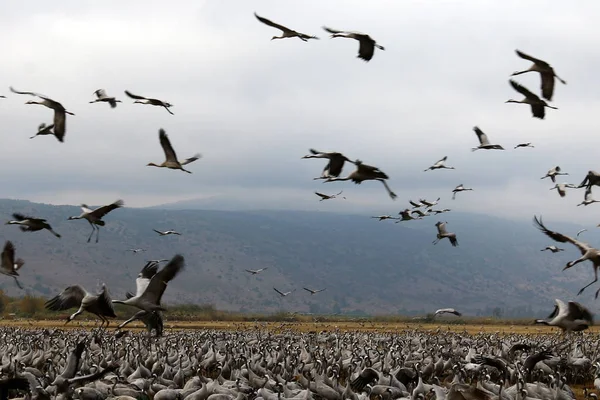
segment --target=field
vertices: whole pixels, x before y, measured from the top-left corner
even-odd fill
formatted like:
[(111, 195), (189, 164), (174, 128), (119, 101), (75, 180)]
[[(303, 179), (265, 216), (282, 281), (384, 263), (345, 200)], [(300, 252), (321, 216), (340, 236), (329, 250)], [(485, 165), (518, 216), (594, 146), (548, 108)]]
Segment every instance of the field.
[[(198, 329), (233, 330), (252, 330), (257, 329), (272, 331), (291, 330), (303, 332), (331, 330), (392, 333), (410, 330), (428, 331), (432, 333), (449, 331), (450, 332), (466, 332), (470, 334), (475, 334), (481, 332), (487, 333), (516, 334), (559, 334), (561, 329), (542, 325), (492, 324), (459, 324), (399, 322), (342, 321), (324, 322), (257, 322), (223, 321), (173, 321), (169, 320), (165, 324), (166, 331), (173, 330)], [(0, 326), (35, 328), (62, 328), (71, 329), (84, 327), (91, 328), (99, 325), (97, 321), (88, 319), (76, 320), (65, 325), (63, 320), (54, 320), (46, 319), (42, 320), (26, 319), (6, 319), (0, 320)], [(125, 329), (140, 330), (144, 328), (143, 324), (137, 321), (128, 325)], [(600, 334), (600, 327), (595, 326), (584, 332), (587, 334)], [(118, 322), (112, 321), (108, 329), (115, 329)]]

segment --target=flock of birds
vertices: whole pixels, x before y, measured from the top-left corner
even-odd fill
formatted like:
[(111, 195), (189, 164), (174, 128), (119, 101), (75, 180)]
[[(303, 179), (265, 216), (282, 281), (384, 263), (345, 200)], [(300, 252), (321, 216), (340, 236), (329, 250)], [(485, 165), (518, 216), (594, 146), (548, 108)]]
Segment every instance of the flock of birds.
[(259, 326), (238, 326), (236, 330), (187, 330), (171, 331), (159, 338), (153, 339), (141, 333), (123, 331), (118, 335), (104, 335), (102, 331), (47, 329), (0, 328), (0, 399), (23, 395), (26, 400), (109, 400), (280, 400), (284, 399), (305, 400), (426, 400), (520, 400), (539, 399), (568, 400), (577, 398), (573, 384), (589, 383), (584, 390), (584, 398), (597, 399), (595, 390), (600, 389), (599, 341), (596, 335), (580, 336), (575, 342), (556, 335), (536, 335), (498, 332), (470, 334), (466, 332), (406, 329), (399, 332), (343, 332), (337, 329), (303, 332), (290, 323), (283, 322), (269, 330)]
[[(29, 330), (0, 328), (0, 375), (0, 400), (8, 399), (8, 392), (25, 391), (28, 399), (61, 399), (101, 400), (110, 398), (171, 400), (316, 399), (338, 400), (395, 399), (516, 399), (569, 399), (576, 398), (566, 382), (595, 380), (595, 388), (600, 389), (599, 339), (582, 336), (574, 343), (550, 336), (439, 334), (433, 336), (410, 330), (403, 334), (325, 333), (302, 334), (282, 326), (282, 333), (260, 332), (224, 332), (204, 331), (182, 332), (164, 336), (162, 297), (167, 286), (184, 268), (184, 257), (178, 254), (168, 260), (149, 260), (137, 276), (135, 293), (127, 293), (124, 300), (113, 300), (105, 285), (94, 295), (78, 284), (69, 286), (44, 304), (48, 310), (59, 311), (77, 308), (67, 319), (66, 324), (85, 311), (98, 316), (102, 329), (115, 315), (114, 304), (124, 304), (139, 311), (119, 325), (114, 336), (101, 329), (91, 333), (45, 329)], [(325, 152), (311, 149), (302, 159), (324, 159), (328, 161), (317, 180), (325, 182), (350, 181), (356, 184), (371, 180), (381, 182), (392, 200), (398, 197), (388, 185), (389, 176), (377, 167), (353, 160), (338, 152)], [(524, 98), (505, 102), (529, 105), (533, 118), (544, 119), (553, 97), (556, 80), (566, 84), (548, 63), (517, 50), (518, 57), (533, 62), (528, 69), (516, 72), (511, 76), (534, 72), (541, 76), (541, 97), (511, 78), (508, 84)], [(556, 299), (553, 313), (545, 320), (539, 319), (536, 323), (560, 327), (565, 332), (586, 330), (593, 324), (593, 315), (582, 304)], [(36, 92), (20, 91), (10, 87), (11, 93), (37, 97), (24, 103), (42, 105), (53, 110), (53, 124), (41, 123), (32, 138), (53, 135), (60, 143), (65, 141), (67, 115), (75, 116), (59, 102)], [(581, 257), (566, 264), (564, 270), (584, 261), (592, 262), (595, 279), (580, 290), (578, 294), (597, 281), (600, 264), (600, 251), (577, 239), (548, 229), (536, 216), (533, 222), (541, 232), (556, 242), (573, 244), (581, 253)], [(411, 207), (398, 212), (399, 217), (389, 215), (373, 216), (379, 220), (411, 221), (452, 211), (446, 208), (436, 209), (439, 199), (410, 201)], [(600, 174), (590, 170), (581, 184), (556, 183), (556, 176), (567, 175), (556, 165), (540, 179), (550, 178), (560, 196), (564, 198), (567, 189), (586, 187), (583, 207), (599, 201), (592, 199), (592, 186), (600, 186)], [(149, 162), (147, 166), (193, 172), (183, 168), (201, 158), (200, 153), (186, 159), (179, 159), (165, 131), (159, 128), (159, 142), (166, 158), (162, 163)], [(97, 243), (104, 216), (125, 205), (121, 199), (93, 210), (84, 203), (80, 214), (68, 220), (86, 219), (92, 229), (87, 242), (96, 234)], [(375, 49), (386, 50), (367, 34), (322, 27), (333, 38), (347, 38), (359, 41), (358, 57), (366, 62), (373, 58)], [(62, 237), (45, 219), (16, 213), (6, 224), (19, 226), (24, 233), (47, 230), (58, 238)], [(8, 239), (1, 254), (0, 272), (13, 278), (19, 287), (18, 275), (25, 262), (15, 256), (15, 246)], [(302, 42), (317, 38), (285, 27), (255, 13), (257, 20), (282, 32), (271, 39), (299, 38)], [(124, 90), (125, 95), (136, 103), (161, 107), (173, 116), (171, 103)], [(473, 128), (479, 144), (471, 150), (506, 150), (493, 142), (477, 125)], [(435, 244), (446, 238), (454, 248), (458, 245), (457, 234), (447, 230), (447, 222), (438, 221)], [(157, 340), (120, 329), (135, 320), (141, 320)], [(108, 95), (104, 89), (97, 89), (91, 103), (106, 103), (113, 109), (122, 101)], [(446, 165), (446, 155), (424, 171), (456, 168)], [(322, 201), (343, 198), (342, 191), (335, 194), (315, 193)], [(452, 192), (452, 200), (460, 193), (474, 190), (459, 183)], [(463, 315), (453, 308), (441, 308), (435, 314)], [(346, 161), (356, 168), (344, 178), (340, 176)], [(155, 230), (160, 236), (181, 235), (176, 230)], [(303, 287), (311, 296), (326, 290)], [(528, 142), (517, 144), (514, 149), (535, 147)], [(283, 298), (295, 290), (286, 292), (273, 288)], [(246, 271), (255, 276), (268, 268)], [(564, 250), (554, 246), (545, 249), (555, 252)], [(556, 356), (555, 352), (564, 352), (567, 358)], [(596, 394), (586, 392), (586, 396), (596, 398)], [(135, 254), (144, 249), (129, 249)]]

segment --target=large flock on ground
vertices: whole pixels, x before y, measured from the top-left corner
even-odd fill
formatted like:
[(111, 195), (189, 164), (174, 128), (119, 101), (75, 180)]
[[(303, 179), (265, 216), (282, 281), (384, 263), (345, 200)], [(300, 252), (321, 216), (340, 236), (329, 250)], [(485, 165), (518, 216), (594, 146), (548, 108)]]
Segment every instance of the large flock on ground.
[(116, 335), (106, 335), (100, 330), (91, 332), (82, 330), (0, 328), (0, 373), (8, 378), (0, 379), (0, 393), (6, 396), (9, 391), (27, 393), (28, 399), (38, 400), (59, 399), (102, 400), (107, 399), (130, 400), (136, 399), (175, 400), (274, 400), (285, 399), (306, 400), (433, 399), (440, 400), (475, 399), (479, 400), (576, 399), (572, 384), (593, 383), (585, 391), (586, 397), (596, 398), (592, 390), (600, 389), (599, 343), (596, 335), (579, 335), (574, 341), (558, 335), (453, 332), (440, 329), (433, 331), (407, 329), (397, 332), (344, 332), (334, 329), (301, 333), (293, 323), (280, 323), (267, 328), (260, 324), (235, 326), (235, 331), (190, 330), (170, 331), (160, 338), (152, 338), (141, 333), (122, 331)]

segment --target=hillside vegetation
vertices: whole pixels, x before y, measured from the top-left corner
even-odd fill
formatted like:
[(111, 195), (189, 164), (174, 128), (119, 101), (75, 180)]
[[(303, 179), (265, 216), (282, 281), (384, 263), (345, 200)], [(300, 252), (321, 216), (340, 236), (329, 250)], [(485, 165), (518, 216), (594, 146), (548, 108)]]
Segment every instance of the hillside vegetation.
[[(574, 299), (578, 289), (593, 279), (591, 265), (583, 263), (567, 271), (562, 271), (566, 261), (580, 257), (574, 246), (564, 245), (567, 251), (557, 254), (539, 251), (552, 242), (534, 229), (530, 221), (516, 222), (481, 215), (452, 213), (398, 224), (389, 221), (379, 222), (366, 216), (314, 212), (220, 211), (147, 209), (125, 208), (114, 211), (105, 217), (106, 226), (100, 229), (100, 243), (85, 243), (92, 227), (85, 221), (67, 221), (68, 216), (80, 214), (80, 207), (43, 205), (19, 200), (0, 200), (0, 218), (8, 220), (14, 211), (46, 218), (63, 237), (58, 239), (47, 232), (23, 233), (16, 226), (0, 225), (0, 238), (13, 240), (19, 256), (26, 261), (20, 279), (26, 290), (20, 291), (10, 277), (0, 277), (0, 288), (8, 295), (53, 296), (68, 285), (77, 283), (95, 291), (101, 282), (107, 283), (113, 298), (122, 298), (126, 291), (135, 290), (135, 278), (147, 259), (168, 258), (179, 252), (186, 258), (186, 270), (170, 284), (164, 298), (167, 303), (190, 303), (210, 305), (220, 310), (264, 313), (283, 310), (321, 314), (425, 314), (441, 307), (455, 307), (466, 314), (520, 317), (550, 313), (555, 297), (567, 300)], [(437, 220), (448, 221), (448, 229), (458, 234), (459, 247), (454, 248), (445, 240), (434, 246)], [(573, 235), (581, 227), (553, 222), (546, 217), (548, 227)], [(596, 287), (592, 286), (576, 300), (591, 305)], [(183, 235), (160, 237), (153, 230), (175, 229)], [(266, 268), (266, 272), (253, 276), (243, 270)], [(590, 230), (585, 238), (592, 244), (599, 234)], [(282, 299), (272, 287), (285, 291), (296, 291)], [(303, 287), (327, 290), (311, 296)], [(142, 248), (148, 250), (134, 255), (129, 248)]]

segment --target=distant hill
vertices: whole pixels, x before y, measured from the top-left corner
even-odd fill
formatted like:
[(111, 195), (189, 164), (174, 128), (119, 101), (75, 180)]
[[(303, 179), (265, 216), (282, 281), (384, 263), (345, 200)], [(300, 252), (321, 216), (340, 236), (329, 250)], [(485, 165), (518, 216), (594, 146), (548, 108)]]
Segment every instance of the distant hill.
[[(0, 238), (13, 240), (19, 257), (27, 261), (20, 275), (28, 293), (50, 297), (69, 284), (78, 283), (93, 291), (101, 281), (107, 284), (114, 298), (122, 298), (127, 290), (135, 290), (135, 278), (147, 258), (169, 258), (178, 252), (186, 256), (186, 270), (168, 286), (164, 300), (171, 303), (193, 302), (214, 304), (218, 309), (261, 312), (282, 310), (319, 313), (390, 314), (423, 314), (441, 307), (454, 307), (470, 315), (490, 315), (495, 310), (507, 316), (542, 315), (551, 312), (553, 298), (574, 299), (578, 289), (593, 279), (591, 264), (584, 263), (562, 273), (566, 261), (579, 257), (578, 251), (567, 243), (565, 252), (554, 254), (539, 251), (552, 242), (536, 230), (530, 222), (515, 222), (483, 215), (452, 212), (418, 221), (395, 223), (388, 221), (380, 222), (365, 215), (288, 211), (224, 211), (124, 208), (105, 216), (106, 226), (100, 229), (100, 243), (85, 243), (91, 229), (87, 221), (67, 221), (68, 216), (80, 214), (80, 207), (44, 205), (20, 200), (0, 200), (0, 219), (8, 220), (14, 211), (46, 218), (63, 237), (58, 239), (47, 232), (23, 233), (16, 226), (0, 225)], [(459, 247), (454, 248), (445, 240), (434, 246), (437, 220), (448, 221), (448, 229), (458, 234)], [(581, 226), (553, 222), (549, 218), (546, 222), (550, 228), (574, 235)], [(12, 296), (22, 293), (10, 278), (0, 276), (0, 288)], [(591, 306), (596, 287), (592, 286), (576, 300)], [(581, 235), (592, 244), (600, 240), (600, 232), (590, 231)], [(153, 230), (175, 229), (183, 235), (160, 237)], [(254, 277), (243, 270), (269, 267)], [(291, 295), (281, 298), (272, 287), (285, 291), (296, 290)], [(327, 290), (311, 296), (303, 287)], [(129, 248), (144, 248), (146, 252), (135, 254), (128, 252)]]

